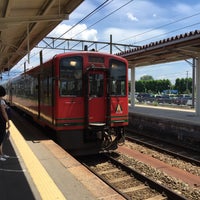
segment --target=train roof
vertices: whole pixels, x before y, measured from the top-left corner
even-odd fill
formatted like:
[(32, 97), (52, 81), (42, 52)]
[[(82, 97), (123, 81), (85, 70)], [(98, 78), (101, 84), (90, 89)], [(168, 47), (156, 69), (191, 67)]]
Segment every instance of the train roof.
[(61, 57), (67, 55), (73, 55), (77, 54), (82, 55), (89, 54), (93, 55), (91, 54), (96, 55), (94, 54), (98, 55), (96, 54), (104, 56), (106, 55), (107, 56), (119, 58), (119, 57), (123, 60), (127, 60), (122, 57), (121, 56), (108, 53), (104, 52), (92, 51), (75, 51), (73, 52), (69, 52), (57, 54), (56, 53), (55, 57)]
[[(66, 56), (67, 55), (72, 55), (70, 56), (77, 55), (84, 55), (88, 54), (93, 55), (98, 55), (111, 57), (122, 60), (126, 62), (129, 62), (126, 59), (120, 56), (116, 55), (103, 52), (91, 51), (75, 51), (73, 52), (68, 52), (57, 54), (56, 54), (52, 57), (44, 62), (43, 64), (45, 65), (52, 61), (52, 59), (54, 59)], [(20, 79), (22, 75), (23, 75), (30, 72), (36, 71), (40, 65), (38, 65), (34, 67), (30, 69), (29, 69), (25, 72), (21, 73), (21, 74), (16, 76), (10, 79), (15, 80)]]
[[(71, 52), (67, 52), (58, 54), (56, 54), (51, 58), (45, 61), (43, 64), (45, 64), (52, 61), (52, 59), (54, 59), (66, 56), (66, 55), (70, 56), (69, 55), (73, 56), (74, 55), (84, 55), (88, 54), (93, 55), (97, 55), (106, 56), (104, 55), (108, 56), (113, 57), (117, 59), (121, 59), (122, 60), (127, 61), (127, 59), (117, 55), (111, 54), (105, 52), (89, 51), (75, 51)], [(34, 70), (34, 68), (36, 68), (40, 66), (41, 65), (38, 65), (29, 70), (27, 71)]]

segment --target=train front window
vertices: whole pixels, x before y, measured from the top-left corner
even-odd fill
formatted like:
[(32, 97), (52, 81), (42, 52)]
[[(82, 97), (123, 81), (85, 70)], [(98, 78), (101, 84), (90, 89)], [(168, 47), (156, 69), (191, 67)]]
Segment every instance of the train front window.
[(111, 91), (111, 95), (114, 96), (125, 96), (126, 94), (126, 77), (127, 79), (126, 72), (126, 64), (120, 61), (116, 60), (111, 60), (110, 65), (110, 71)]
[(60, 62), (60, 95), (63, 96), (82, 96), (82, 72), (83, 64), (82, 57), (78, 56), (74, 57), (66, 57), (61, 59)]

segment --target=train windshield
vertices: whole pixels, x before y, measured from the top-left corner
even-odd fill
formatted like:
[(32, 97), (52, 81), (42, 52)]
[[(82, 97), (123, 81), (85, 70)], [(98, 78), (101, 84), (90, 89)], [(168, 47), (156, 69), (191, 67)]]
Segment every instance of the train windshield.
[(120, 61), (116, 60), (111, 60), (110, 65), (111, 87), (111, 95), (114, 96), (125, 96), (126, 94), (126, 77), (127, 79), (126, 72), (126, 64)]
[(62, 96), (66, 96), (70, 95), (75, 96), (82, 96), (82, 72), (83, 64), (82, 57), (78, 56), (74, 57), (66, 57), (61, 59), (60, 62), (60, 95)]

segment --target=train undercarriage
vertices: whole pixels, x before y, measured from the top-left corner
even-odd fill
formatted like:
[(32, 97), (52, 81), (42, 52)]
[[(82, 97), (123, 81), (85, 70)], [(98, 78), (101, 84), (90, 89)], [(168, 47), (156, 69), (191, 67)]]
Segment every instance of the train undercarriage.
[(74, 155), (86, 155), (102, 153), (113, 151), (117, 149), (118, 145), (122, 145), (124, 143), (125, 139), (125, 134), (124, 127), (120, 127), (108, 128), (104, 126), (101, 124), (94, 124), (96, 125), (92, 124), (87, 128), (89, 129), (81, 130), (72, 130), (65, 132), (67, 131), (59, 131), (57, 134), (58, 143), (65, 149), (67, 150)]

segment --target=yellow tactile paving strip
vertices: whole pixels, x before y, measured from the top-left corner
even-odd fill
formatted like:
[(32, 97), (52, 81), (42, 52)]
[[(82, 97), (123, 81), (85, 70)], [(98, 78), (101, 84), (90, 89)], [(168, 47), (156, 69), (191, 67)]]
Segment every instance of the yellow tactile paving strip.
[(11, 125), (11, 129), (10, 127), (12, 141), (14, 142), (22, 158), (31, 177), (40, 195), (43, 200), (64, 200), (66, 199), (62, 193), (48, 174), (44, 167), (42, 166), (40, 162), (31, 150), (30, 148), (24, 139), (15, 126), (11, 121)]

